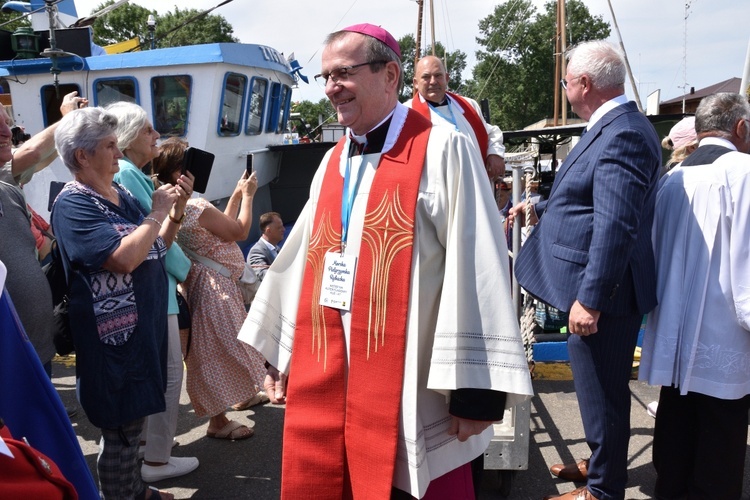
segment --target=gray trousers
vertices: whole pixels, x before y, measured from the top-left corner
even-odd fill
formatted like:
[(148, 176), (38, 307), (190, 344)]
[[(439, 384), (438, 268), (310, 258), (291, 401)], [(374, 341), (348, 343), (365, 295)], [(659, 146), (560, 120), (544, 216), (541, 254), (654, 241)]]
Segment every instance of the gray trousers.
[(167, 382), (165, 394), (166, 411), (148, 416), (142, 432), (141, 441), (146, 441), (144, 460), (149, 462), (166, 463), (170, 458), (177, 427), (180, 397), (184, 372), (177, 315), (168, 315), (168, 343), (167, 366)]

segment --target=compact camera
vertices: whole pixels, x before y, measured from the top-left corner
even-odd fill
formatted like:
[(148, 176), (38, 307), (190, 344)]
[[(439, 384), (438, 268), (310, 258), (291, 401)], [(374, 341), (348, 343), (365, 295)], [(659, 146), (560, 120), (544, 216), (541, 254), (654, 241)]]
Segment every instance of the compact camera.
[(19, 126), (15, 126), (11, 128), (12, 136), (12, 142), (13, 146), (15, 146), (30, 139), (31, 135), (24, 132), (24, 130)]

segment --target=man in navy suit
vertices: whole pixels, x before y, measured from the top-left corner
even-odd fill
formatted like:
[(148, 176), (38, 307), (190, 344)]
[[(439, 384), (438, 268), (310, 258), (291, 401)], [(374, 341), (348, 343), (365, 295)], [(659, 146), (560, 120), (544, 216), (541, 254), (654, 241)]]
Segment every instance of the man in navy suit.
[(284, 238), (285, 230), (280, 214), (276, 212), (268, 212), (261, 215), (259, 219), (259, 227), (262, 234), (260, 239), (251, 248), (247, 257), (247, 261), (251, 266), (255, 272), (258, 280), (262, 281), (268, 269), (275, 259), (279, 250), (278, 245)]
[[(655, 268), (650, 236), (654, 213), (655, 191), (661, 159), (659, 139), (652, 125), (624, 95), (625, 63), (621, 53), (608, 42), (592, 41), (579, 45), (570, 52), (566, 76), (562, 83), (573, 111), (588, 122), (584, 135), (568, 155), (557, 174), (548, 200), (535, 205), (528, 222), (539, 221), (522, 248), (515, 266), (515, 274), (520, 284), (535, 297), (561, 310), (569, 312), (568, 349), (586, 439), (591, 451), (591, 457), (576, 464), (557, 464), (549, 470), (560, 478), (588, 482), (584, 486), (566, 494), (544, 497), (569, 500), (604, 499), (623, 499), (627, 478), (627, 458), (630, 429), (630, 398), (629, 381), (634, 350), (643, 315), (655, 307)], [(511, 210), (511, 218), (523, 219), (525, 206), (519, 204)]]

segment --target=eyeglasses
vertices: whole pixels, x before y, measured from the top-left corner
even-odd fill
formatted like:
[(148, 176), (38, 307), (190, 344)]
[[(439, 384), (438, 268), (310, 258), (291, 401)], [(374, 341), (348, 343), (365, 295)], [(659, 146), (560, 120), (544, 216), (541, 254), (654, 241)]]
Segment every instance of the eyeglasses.
[[(568, 87), (567, 86), (569, 82), (565, 79), (564, 78), (560, 80), (561, 85), (564, 90), (567, 90)], [(571, 81), (571, 82), (577, 79), (581, 78), (582, 75), (572, 78)]]
[(370, 61), (358, 64), (336, 68), (329, 72), (322, 73), (314, 76), (314, 77), (321, 85), (325, 85), (328, 83), (329, 79), (338, 84), (341, 81), (346, 81), (350, 75), (351, 70), (364, 66), (378, 64), (384, 64), (390, 61), (382, 60)]

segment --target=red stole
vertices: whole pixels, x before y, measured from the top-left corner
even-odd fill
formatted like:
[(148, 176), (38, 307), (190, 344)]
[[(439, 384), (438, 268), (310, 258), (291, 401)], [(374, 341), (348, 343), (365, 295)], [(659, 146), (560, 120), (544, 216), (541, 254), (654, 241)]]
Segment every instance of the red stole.
[(340, 250), (341, 208), (343, 181), (339, 168), (344, 138), (336, 145), (327, 165), (316, 211), (298, 312), (291, 362), (283, 443), (282, 472), (282, 499), (316, 498), (327, 499), (350, 498), (379, 500), (390, 497), (396, 457), (401, 394), (405, 357), (405, 341), (417, 195), (432, 124), (410, 110), (403, 128), (393, 148), (381, 156), (369, 193), (352, 300), (350, 360), (347, 370), (344, 333), (339, 310), (318, 306), (325, 252)]
[[(489, 137), (483, 120), (474, 108), (467, 100), (460, 96), (450, 92), (446, 92), (464, 111), (464, 116), (467, 120), (472, 128), (476, 137), (481, 156), (485, 161), (488, 155)], [(412, 108), (427, 118), (431, 120), (430, 111), (430, 105), (417, 94), (412, 100)]]

